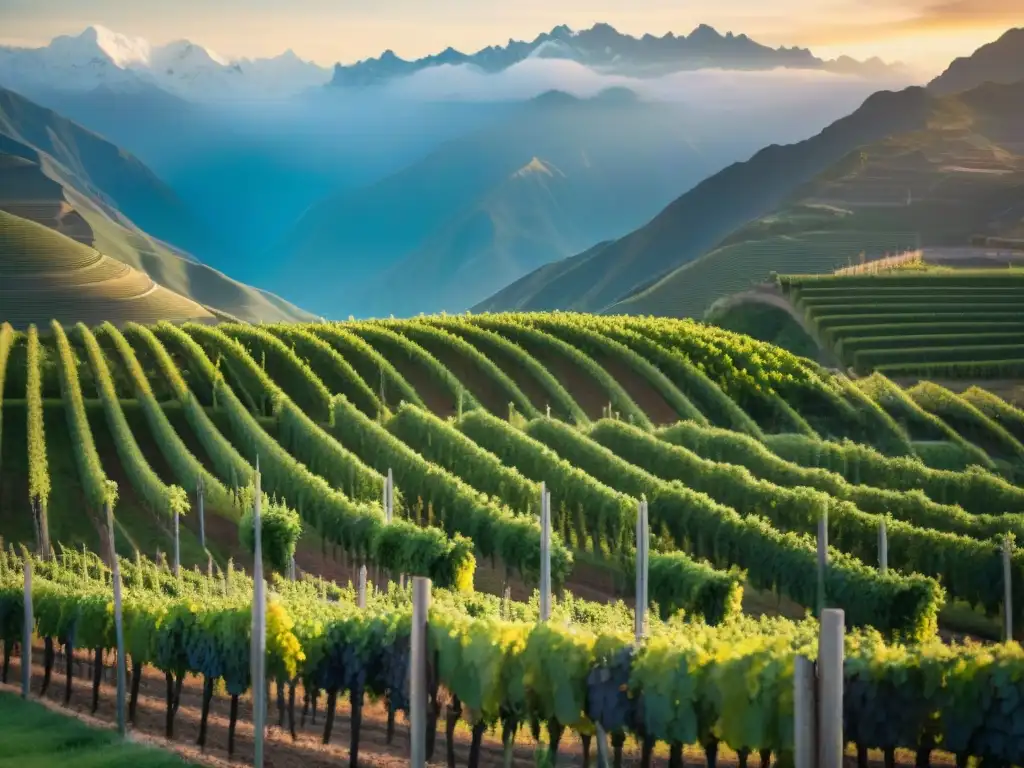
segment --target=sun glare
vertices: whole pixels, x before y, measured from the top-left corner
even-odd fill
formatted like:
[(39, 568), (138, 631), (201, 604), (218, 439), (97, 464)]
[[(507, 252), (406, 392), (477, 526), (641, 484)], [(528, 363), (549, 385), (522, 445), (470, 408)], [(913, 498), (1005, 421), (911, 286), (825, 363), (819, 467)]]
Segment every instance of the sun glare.
[(876, 56), (890, 62), (901, 61), (929, 75), (939, 74), (954, 58), (969, 55), (979, 47), (999, 37), (1004, 28), (969, 27), (958, 29), (927, 30), (861, 42), (848, 41), (832, 45), (813, 45), (814, 52), (825, 59), (845, 55), (860, 59)]

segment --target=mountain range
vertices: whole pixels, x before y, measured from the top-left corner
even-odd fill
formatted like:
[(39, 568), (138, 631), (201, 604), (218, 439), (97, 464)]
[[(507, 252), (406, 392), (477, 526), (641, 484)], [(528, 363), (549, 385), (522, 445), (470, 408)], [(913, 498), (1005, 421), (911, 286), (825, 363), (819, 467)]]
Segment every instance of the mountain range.
[[(439, 311), (527, 309), (700, 315), (717, 298), (749, 287), (775, 269), (825, 272), (861, 253), (933, 244), (962, 244), (977, 238), (1015, 239), (1024, 231), (1024, 128), (1019, 29), (952, 65), (929, 86), (877, 93), (812, 137), (790, 144), (763, 144), (809, 134), (808, 124), (825, 124), (819, 108), (807, 118), (770, 91), (757, 91), (768, 107), (739, 112), (727, 98), (718, 113), (695, 111), (693, 103), (646, 100), (626, 88), (609, 88), (588, 99), (553, 90), (529, 101), (489, 104), (486, 119), (473, 107), (455, 138), (422, 142), (423, 151), (369, 184), (350, 184), (310, 205), (284, 236), (271, 238), (259, 229), (245, 255), (245, 277), (325, 317), (406, 315)], [(256, 321), (312, 317), (283, 299), (231, 279), (206, 264), (223, 252), (222, 229), (212, 230), (210, 211), (192, 205), (129, 151), (23, 96), (0, 88), (0, 210), (50, 229), (129, 267), (208, 312)], [(125, 80), (78, 92), (70, 102), (89, 114), (113, 105), (152, 103), (161, 115), (200, 106), (147, 80), (143, 74), (177, 54), (197, 63), (191, 86), (208, 92), (199, 64), (245, 68), (185, 45), (155, 51), (138, 41), (93, 29), (92, 39), (117, 77), (138, 77), (142, 91), (121, 90)], [(218, 121), (186, 119), (177, 135), (193, 148)], [(74, 37), (49, 47), (54, 63), (76, 60)], [(285, 142), (279, 156), (293, 166), (297, 149)], [(586, 41), (600, 26), (583, 33), (555, 32)], [(377, 98), (353, 96), (358, 104), (377, 104)], [(256, 136), (271, 123), (245, 127)], [(14, 221), (10, 232), (34, 232)]]
[(1009, 30), (997, 40), (983, 46), (969, 56), (956, 58), (944, 72), (929, 83), (929, 90), (937, 93), (948, 94), (970, 89), (986, 82), (1010, 84), (1024, 79), (1024, 27)]
[[(923, 98), (924, 116), (917, 126), (859, 146), (791, 193), (783, 204), (732, 232), (707, 253), (607, 308), (609, 312), (641, 313), (664, 312), (701, 316), (717, 298), (769, 278), (770, 272), (828, 272), (864, 259), (922, 249), (925, 255), (957, 249), (969, 260), (972, 243), (1017, 241), (1024, 247), (1024, 86), (1022, 80), (1012, 85), (986, 83), (961, 93), (938, 96), (930, 92)], [(904, 96), (909, 110), (922, 103), (917, 93)]]
[[(641, 100), (629, 89), (610, 88), (586, 100), (555, 90), (524, 103), (481, 128), (440, 145), (422, 159), (373, 184), (327, 197), (312, 207), (259, 262), (280, 267), (272, 275), (262, 275), (277, 292), (327, 317), (408, 315), (420, 312), (462, 311), (522, 275), (643, 224), (682, 190), (758, 146), (754, 135), (730, 125), (730, 117), (696, 117), (687, 105)], [(761, 136), (778, 130), (766, 116)]]
[[(12, 92), (0, 88), (0, 209), (10, 215), (52, 229), (65, 238), (52, 239), (52, 250), (84, 245), (151, 278), (157, 285), (207, 308), (250, 321), (310, 318), (308, 314), (273, 295), (242, 284), (199, 262), (183, 246), (208, 247), (212, 236), (173, 191), (135, 157), (75, 123)], [(12, 231), (34, 232), (8, 218)], [(4, 253), (4, 258), (15, 259), (18, 254)]]
[(599, 23), (588, 29), (575, 32), (563, 24), (528, 41), (509, 40), (506, 46), (490, 46), (468, 55), (449, 47), (442, 52), (412, 61), (400, 58), (393, 51), (349, 65), (335, 64), (334, 71), (298, 57), (291, 49), (274, 58), (230, 59), (187, 39), (158, 45), (95, 25), (76, 35), (62, 35), (40, 48), (0, 47), (0, 84), (31, 96), (53, 90), (79, 92), (102, 88), (134, 94), (154, 87), (193, 100), (212, 101), (228, 98), (260, 98), (289, 96), (327, 84), (339, 87), (376, 85), (432, 67), (465, 65), (485, 73), (498, 73), (530, 58), (573, 60), (598, 71), (633, 76), (657, 76), (676, 71), (711, 68), (738, 69), (770, 69), (778, 67), (825, 70), (876, 77), (894, 73), (899, 69), (874, 58), (863, 63), (847, 57), (825, 62), (804, 48), (769, 48), (743, 35), (721, 34), (708, 25), (700, 25), (691, 34), (635, 37), (621, 33), (608, 24)]
[(87, 91), (102, 88), (123, 92), (137, 92), (156, 87), (177, 95), (202, 100), (213, 100), (227, 97), (284, 96), (324, 84), (330, 80), (330, 70), (300, 59), (290, 50), (275, 58), (229, 60), (202, 46), (186, 40), (175, 41), (161, 46), (154, 46), (144, 39), (124, 35), (99, 26), (90, 26), (80, 34), (55, 37), (49, 45), (38, 48), (0, 47), (0, 84), (28, 94), (46, 90)]
[(861, 63), (849, 57), (828, 61), (817, 58), (807, 49), (795, 47), (774, 49), (756, 42), (745, 35), (722, 34), (708, 25), (700, 25), (688, 35), (676, 35), (670, 32), (660, 37), (646, 34), (639, 38), (619, 32), (609, 24), (597, 23), (588, 29), (575, 31), (562, 24), (528, 41), (509, 40), (506, 46), (489, 46), (469, 55), (450, 47), (439, 53), (414, 60), (403, 59), (389, 49), (380, 56), (349, 65), (336, 64), (331, 84), (338, 87), (362, 87), (376, 85), (434, 67), (467, 65), (486, 73), (496, 73), (531, 58), (571, 60), (600, 71), (631, 76), (658, 76), (675, 71), (711, 68), (736, 69), (770, 69), (778, 67), (833, 70), (847, 74), (879, 75), (893, 72), (892, 68), (877, 58)]
[(1024, 111), (1023, 75), (1019, 74), (1021, 30), (1012, 30), (995, 43), (956, 63), (928, 86), (873, 94), (859, 109), (809, 139), (791, 145), (766, 147), (745, 162), (735, 163), (684, 193), (644, 226), (571, 257), (538, 268), (474, 307), (474, 311), (529, 310), (567, 310), (699, 315), (719, 297), (765, 279), (782, 256), (799, 256), (786, 264), (787, 271), (829, 271), (866, 251), (929, 244), (967, 244), (973, 236), (998, 236), (1018, 231), (1024, 211)]

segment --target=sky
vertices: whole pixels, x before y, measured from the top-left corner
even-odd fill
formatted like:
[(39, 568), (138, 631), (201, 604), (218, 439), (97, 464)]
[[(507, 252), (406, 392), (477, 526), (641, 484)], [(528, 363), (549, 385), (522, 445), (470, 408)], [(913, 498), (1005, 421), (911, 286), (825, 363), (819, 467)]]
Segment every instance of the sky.
[(922, 71), (937, 73), (955, 56), (966, 55), (1012, 26), (1024, 26), (1024, 0), (771, 0), (538, 0), (227, 0), (0, 0), (0, 44), (38, 46), (61, 34), (76, 34), (90, 24), (99, 24), (128, 35), (145, 37), (156, 45), (184, 37), (229, 57), (275, 56), (287, 49), (322, 64), (349, 63), (392, 49), (400, 56), (413, 59), (451, 46), (468, 52), (514, 39), (529, 39), (561, 23), (580, 30), (600, 21), (631, 34), (686, 34), (701, 22), (725, 32), (744, 33), (765, 44), (808, 47), (826, 59), (844, 53), (860, 58), (877, 55), (889, 61), (902, 61)]

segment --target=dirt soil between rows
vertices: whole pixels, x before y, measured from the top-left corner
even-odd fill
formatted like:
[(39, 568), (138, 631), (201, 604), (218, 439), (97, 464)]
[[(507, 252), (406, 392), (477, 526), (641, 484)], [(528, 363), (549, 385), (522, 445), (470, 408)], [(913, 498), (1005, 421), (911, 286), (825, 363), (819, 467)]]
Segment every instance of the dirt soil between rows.
[(443, 419), (456, 414), (457, 402), (442, 384), (433, 379), (426, 365), (422, 360), (400, 353), (390, 353), (386, 346), (373, 337), (362, 338), (387, 359), (418, 395), (430, 411)]
[[(135, 724), (128, 727), (131, 740), (174, 751), (189, 761), (219, 767), (253, 764), (252, 706), (248, 696), (240, 696), (233, 757), (227, 755), (230, 700), (226, 695), (214, 694), (209, 713), (206, 750), (196, 747), (201, 715), (202, 679), (188, 676), (183, 685), (172, 739), (166, 739), (166, 681), (162, 673), (147, 666), (140, 685)], [(272, 685), (264, 753), (265, 765), (274, 768), (333, 768), (349, 761), (350, 713), (348, 698), (339, 696), (330, 745), (322, 743), (326, 697), (321, 694), (314, 724), (312, 716), (302, 717), (302, 686), (296, 691), (296, 740), (291, 739), (286, 722), (281, 727), (275, 691)], [(45, 699), (38, 699), (43, 673), (41, 644), (33, 649), (31, 696), (54, 709), (79, 718), (96, 727), (116, 726), (116, 673), (110, 656), (104, 668), (97, 711), (91, 715), (92, 687), (92, 653), (76, 650), (73, 665), (73, 689), (69, 705), (63, 706), (65, 659), (58, 651)], [(390, 745), (387, 738), (385, 705), (367, 700), (363, 708), (358, 765), (375, 768), (397, 768), (408, 764), (409, 726), (401, 712), (397, 717)], [(480, 758), (481, 768), (505, 766), (499, 734), (495, 731), (484, 735)], [(536, 745), (523, 728), (517, 736), (511, 765), (515, 768), (534, 766)], [(569, 732), (563, 738), (557, 764), (563, 766), (584, 766), (580, 739)], [(454, 737), (455, 765), (468, 766), (470, 731), (461, 721)], [(446, 694), (441, 691), (442, 705), (432, 766), (445, 766), (446, 740), (444, 729)], [(8, 681), (1, 689), (20, 693), (21, 668), (18, 656), (11, 659)], [(703, 766), (707, 764), (700, 750), (687, 748), (683, 766)], [(634, 744), (626, 743), (623, 765), (639, 766), (639, 751)], [(655, 767), (668, 766), (667, 751), (660, 744), (651, 763)], [(734, 754), (720, 754), (717, 765), (728, 768), (739, 765)], [(931, 766), (950, 766), (955, 763), (945, 755), (933, 755)], [(913, 766), (912, 754), (898, 754), (898, 766)], [(884, 766), (880, 755), (872, 755), (871, 768)], [(844, 768), (857, 766), (852, 754), (844, 762)], [(754, 755), (747, 763), (753, 768), (760, 762)], [(596, 764), (596, 753), (591, 756), (591, 765)]]
[(432, 340), (415, 338), (414, 342), (421, 346), (438, 360), (473, 396), (486, 410), (500, 417), (508, 415), (508, 398), (502, 388), (498, 385), (465, 354), (460, 350), (454, 349)]
[(489, 345), (472, 336), (467, 335), (461, 338), (471, 344), (489, 359), (514, 382), (539, 412), (544, 413), (549, 405), (555, 417), (565, 420), (571, 415), (552, 397), (545, 386), (528, 367), (524, 366), (511, 354), (495, 345)]
[(669, 403), (658, 389), (642, 375), (625, 363), (605, 353), (591, 350), (588, 353), (593, 360), (610, 374), (655, 425), (671, 425), (679, 421), (681, 416)]
[(572, 360), (539, 345), (528, 339), (520, 339), (519, 344), (550, 372), (572, 396), (588, 418), (595, 420), (599, 419), (610, 398), (603, 386)]

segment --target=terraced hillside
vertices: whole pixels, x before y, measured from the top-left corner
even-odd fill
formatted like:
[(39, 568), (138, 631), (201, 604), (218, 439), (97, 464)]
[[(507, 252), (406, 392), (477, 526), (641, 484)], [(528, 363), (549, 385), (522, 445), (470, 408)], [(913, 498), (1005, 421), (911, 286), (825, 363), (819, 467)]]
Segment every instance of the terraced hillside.
[(985, 84), (961, 93), (942, 95), (914, 87), (896, 93), (876, 92), (855, 112), (801, 143), (766, 147), (744, 163), (736, 163), (696, 185), (642, 227), (616, 240), (534, 271), (474, 307), (474, 311), (561, 310), (702, 317), (714, 301), (764, 281), (772, 273), (830, 273), (837, 267), (907, 249), (965, 246), (975, 241), (1020, 248), (1022, 207), (1020, 191), (1024, 176), (1024, 98), (1024, 81), (1009, 85)]
[(994, 269), (980, 270), (900, 270), (874, 275), (786, 276), (778, 281), (788, 297), (842, 362), (862, 375), (876, 370), (890, 376), (953, 379), (1011, 379), (1024, 377), (1024, 269)]
[[(313, 316), (274, 295), (233, 280), (196, 259), (219, 249), (205, 228), (174, 193), (134, 156), (77, 124), (6, 89), (0, 88), (0, 211), (41, 224), (149, 276), (156, 283), (199, 304), (248, 322), (314, 320)], [(92, 322), (93, 316), (67, 316), (67, 320)], [(0, 260), (6, 259), (9, 253), (0, 251)]]
[(0, 303), (5, 321), (21, 329), (33, 323), (46, 323), (52, 317), (95, 323), (108, 319), (121, 323), (133, 320), (146, 323), (164, 319), (174, 321), (214, 321), (214, 315), (196, 302), (155, 283), (148, 275), (42, 225), (0, 210)]
[(609, 311), (614, 313), (651, 314), (678, 317), (702, 317), (716, 299), (747, 290), (768, 279), (772, 272), (786, 273), (795, 271), (828, 274), (860, 258), (877, 259), (914, 248), (918, 236), (912, 232), (830, 231), (824, 230), (752, 238), (724, 245), (666, 275), (646, 288), (613, 305)]
[[(680, 609), (715, 621), (738, 610), (740, 589), (747, 588), (747, 607), (763, 611), (763, 593), (774, 592), (795, 610), (817, 605), (815, 533), (819, 516), (828, 513), (832, 559), (826, 583), (827, 600), (846, 609), (848, 622), (919, 638), (935, 633), (938, 612), (947, 601), (973, 606), (979, 620), (997, 615), (1002, 598), (1000, 536), (1024, 530), (1024, 450), (1020, 446), (1021, 411), (983, 392), (975, 405), (940, 388), (903, 390), (881, 377), (856, 384), (770, 345), (689, 321), (556, 314), (470, 316), (310, 325), (172, 324), (50, 328), (0, 332), (0, 369), (4, 374), (0, 535), (7, 541), (99, 544), (102, 507), (114, 503), (118, 551), (170, 552), (173, 513), (185, 512), (184, 564), (206, 563), (193, 507), (202, 483), (208, 550), (217, 561), (242, 554), (235, 531), (257, 457), (271, 497), (297, 511), (304, 524), (297, 559), (300, 569), (343, 577), (359, 557), (393, 573), (424, 573), (444, 585), (498, 592), (506, 584), (523, 597), (538, 575), (541, 539), (535, 513), (543, 482), (552, 496), (554, 579), (581, 594), (606, 598), (628, 585), (637, 500), (646, 496), (658, 544), (651, 556), (651, 599), (665, 615)], [(889, 572), (876, 571), (879, 525), (888, 516)], [(381, 502), (387, 472), (394, 474), (396, 519), (387, 525)], [(1015, 595), (1024, 603), (1024, 557), (1014, 554)]]

